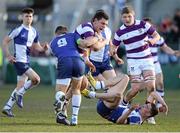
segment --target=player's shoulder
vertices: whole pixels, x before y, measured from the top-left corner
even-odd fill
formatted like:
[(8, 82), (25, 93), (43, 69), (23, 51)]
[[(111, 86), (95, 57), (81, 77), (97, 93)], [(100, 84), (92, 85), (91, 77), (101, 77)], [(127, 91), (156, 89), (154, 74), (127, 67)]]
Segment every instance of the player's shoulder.
[(111, 31), (110, 27), (106, 26), (104, 30), (104, 31), (108, 32), (112, 32)]
[(23, 28), (22, 25), (19, 25), (15, 27), (11, 29), (11, 30), (8, 35), (15, 34), (19, 34)]
[(11, 30), (14, 31), (20, 31), (24, 28), (23, 27), (22, 25), (19, 25), (15, 27)]
[(93, 28), (93, 27), (91, 22), (85, 22), (81, 24), (82, 28), (87, 27)]
[(35, 27), (32, 26), (31, 29), (33, 32), (33, 33), (38, 34), (38, 32)]

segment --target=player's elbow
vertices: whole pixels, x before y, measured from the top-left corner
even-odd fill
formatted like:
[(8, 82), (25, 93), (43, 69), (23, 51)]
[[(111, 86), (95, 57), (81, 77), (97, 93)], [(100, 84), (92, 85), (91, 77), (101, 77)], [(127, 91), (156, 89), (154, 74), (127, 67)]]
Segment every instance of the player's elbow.
[(40, 78), (41, 77), (37, 76), (36, 77), (32, 79), (32, 84), (34, 85), (38, 85), (40, 82)]
[(122, 118), (121, 120), (121, 116), (116, 122), (116, 124), (124, 124), (124, 120)]

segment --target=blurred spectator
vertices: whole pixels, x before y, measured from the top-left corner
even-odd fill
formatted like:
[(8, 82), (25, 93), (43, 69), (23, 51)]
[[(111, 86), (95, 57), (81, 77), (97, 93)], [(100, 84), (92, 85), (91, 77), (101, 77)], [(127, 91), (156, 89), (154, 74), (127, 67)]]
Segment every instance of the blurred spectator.
[(178, 35), (178, 27), (174, 24), (172, 19), (168, 16), (166, 16), (162, 21), (160, 26), (160, 30), (165, 39), (165, 42), (166, 40), (167, 44), (170, 44), (173, 49), (178, 49), (179, 38)]
[(117, 3), (119, 11), (121, 11), (126, 4), (127, 0), (117, 0)]
[(114, 22), (114, 19), (115, 15), (114, 17), (115, 9), (115, 0), (109, 0), (110, 9), (111, 13), (110, 15), (113, 20)]
[(177, 26), (178, 30), (178, 35), (180, 38), (180, 9), (176, 9), (176, 11), (173, 19), (176, 26)]
[(170, 31), (172, 23), (172, 21), (170, 17), (168, 16), (164, 16), (166, 17), (162, 19), (164, 20), (162, 20), (160, 25), (160, 29), (162, 33), (166, 33)]
[[(178, 50), (179, 48), (179, 30), (177, 25), (179, 21), (178, 15), (180, 15), (180, 14), (176, 13), (175, 18), (174, 16), (173, 21), (170, 16), (166, 16), (162, 21), (160, 25), (160, 31), (162, 34), (162, 35), (165, 39), (165, 41), (168, 45), (169, 46), (173, 49)], [(160, 57), (160, 61), (162, 64), (166, 64), (170, 62), (171, 63), (176, 63), (178, 62), (178, 58), (172, 55), (166, 55), (165, 53), (161, 52)], [(175, 19), (176, 17), (176, 21)]]

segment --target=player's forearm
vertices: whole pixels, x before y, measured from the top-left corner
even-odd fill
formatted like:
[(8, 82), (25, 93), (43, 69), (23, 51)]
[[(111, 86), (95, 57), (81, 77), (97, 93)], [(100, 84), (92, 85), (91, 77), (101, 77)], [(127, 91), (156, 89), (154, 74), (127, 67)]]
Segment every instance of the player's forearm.
[(115, 61), (119, 59), (120, 59), (117, 54), (116, 52), (113, 56), (113, 57)]
[(161, 48), (164, 52), (168, 54), (173, 55), (175, 54), (175, 52), (172, 48), (168, 47), (166, 44), (162, 47)]
[(6, 39), (4, 39), (2, 44), (2, 48), (4, 52), (6, 57), (8, 57), (10, 55), (9, 46), (9, 41), (8, 43)]
[(118, 119), (116, 122), (116, 123), (121, 124), (125, 124), (128, 117), (133, 110), (134, 109), (130, 109), (126, 112), (119, 118)]
[(85, 48), (89, 47), (97, 43), (98, 42), (98, 38), (96, 37), (89, 37), (85, 39), (80, 39), (79, 47), (80, 45), (80, 47)]
[(114, 45), (110, 45), (110, 55), (112, 56), (116, 54), (117, 56), (117, 50), (118, 46)]
[(97, 43), (98, 39), (99, 38), (94, 37), (96, 38), (88, 39), (79, 39), (78, 42), (78, 46), (81, 48), (87, 48), (93, 45), (93, 44)]
[[(165, 101), (162, 99), (162, 97), (156, 92), (154, 91), (150, 93), (150, 96), (154, 98), (155, 100), (159, 101), (162, 105), (166, 105)], [(150, 102), (151, 102), (151, 101), (150, 100)]]
[(99, 41), (95, 44), (97, 45), (93, 45), (93, 49), (96, 51), (100, 50), (102, 48), (108, 43), (107, 40), (102, 40), (100, 41)]
[(36, 43), (38, 44), (34, 44), (34, 47), (36, 51), (40, 52), (44, 52), (44, 49), (41, 44), (40, 46), (40, 43)]
[(160, 35), (155, 31), (152, 35), (153, 38), (148, 41), (153, 45), (158, 41), (160, 40)]

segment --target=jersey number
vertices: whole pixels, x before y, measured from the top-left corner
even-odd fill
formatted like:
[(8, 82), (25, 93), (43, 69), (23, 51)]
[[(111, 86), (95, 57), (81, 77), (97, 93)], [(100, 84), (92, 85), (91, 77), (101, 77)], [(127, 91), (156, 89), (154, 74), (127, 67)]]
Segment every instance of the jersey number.
[(67, 44), (66, 38), (63, 38), (59, 39), (57, 43), (58, 45), (58, 47), (66, 46)]

